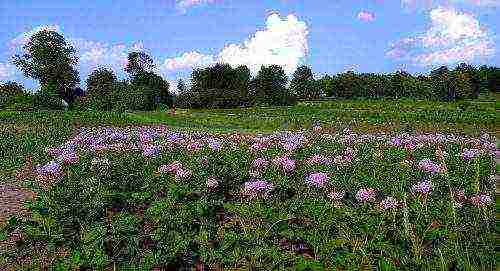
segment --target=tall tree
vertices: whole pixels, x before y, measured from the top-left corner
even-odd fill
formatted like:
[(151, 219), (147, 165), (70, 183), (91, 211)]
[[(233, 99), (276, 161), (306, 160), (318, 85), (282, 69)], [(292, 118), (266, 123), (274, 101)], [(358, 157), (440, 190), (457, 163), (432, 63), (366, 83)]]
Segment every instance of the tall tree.
[(23, 72), (25, 76), (39, 80), (42, 90), (55, 93), (46, 93), (49, 95), (56, 94), (61, 98), (66, 98), (71, 91), (79, 81), (79, 76), (78, 72), (74, 66), (78, 63), (78, 59), (75, 55), (75, 50), (71, 45), (67, 43), (64, 37), (55, 31), (43, 30), (32, 35), (28, 41), (23, 47), (25, 54), (13, 56), (13, 63)]
[(292, 93), (298, 97), (309, 99), (319, 98), (320, 94), (320, 89), (318, 84), (314, 81), (312, 70), (308, 67), (303, 65), (303, 66), (298, 67), (292, 76), (292, 79), (290, 85), (290, 89)]
[(155, 65), (153, 60), (147, 53), (143, 52), (132, 52), (128, 54), (128, 61), (126, 66), (124, 70), (127, 73), (131, 76), (131, 78), (135, 77), (138, 73), (143, 72), (151, 72), (155, 69)]
[(109, 70), (104, 68), (100, 68), (93, 71), (88, 77), (86, 82), (87, 84), (87, 100), (90, 105), (96, 109), (101, 110), (112, 110), (114, 106), (115, 101), (113, 100), (114, 94), (114, 85), (117, 81), (116, 77), (112, 70)]
[(253, 81), (254, 89), (254, 93), (257, 101), (262, 102), (268, 103), (272, 105), (284, 105), (289, 103), (287, 101), (290, 95), (291, 96), (286, 87), (288, 79), (282, 67), (278, 65), (272, 65), (268, 66), (262, 66), (257, 75)]

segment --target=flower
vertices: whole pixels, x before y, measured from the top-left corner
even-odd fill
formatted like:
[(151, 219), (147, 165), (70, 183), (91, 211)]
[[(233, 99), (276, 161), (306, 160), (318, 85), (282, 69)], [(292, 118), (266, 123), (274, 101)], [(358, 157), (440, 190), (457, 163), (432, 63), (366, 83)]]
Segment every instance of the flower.
[(193, 142), (187, 145), (187, 150), (192, 152), (196, 152), (196, 151), (200, 150), (201, 146), (202, 145), (198, 142), (196, 141), (194, 142)]
[(432, 173), (439, 173), (444, 172), (443, 168), (439, 165), (433, 162), (429, 159), (422, 159), (418, 164), (419, 168), (424, 171)]
[(389, 196), (390, 197), (386, 197), (385, 199), (381, 201), (380, 206), (383, 209), (394, 209), (398, 207), (399, 205), (398, 201), (394, 198)]
[(257, 158), (252, 162), (252, 168), (260, 170), (261, 169), (266, 168), (269, 163), (270, 162), (266, 159), (261, 157)]
[(332, 191), (326, 196), (330, 199), (334, 201), (341, 201), (344, 197), (346, 192), (341, 190), (342, 191)]
[(175, 171), (175, 179), (177, 180), (184, 179), (188, 179), (191, 175), (192, 174), (190, 170), (186, 170), (181, 168)]
[(170, 173), (175, 172), (180, 169), (181, 169), (182, 165), (181, 162), (177, 161), (175, 161), (167, 165), (164, 165), (160, 166), (159, 171), (161, 173)]
[(311, 165), (318, 165), (331, 164), (332, 160), (329, 158), (323, 156), (319, 154), (316, 154), (306, 160), (306, 164)]
[(264, 149), (264, 145), (258, 142), (257, 143), (253, 143), (250, 147), (250, 149), (252, 152), (256, 152)]
[(255, 180), (253, 181), (249, 181), (244, 184), (243, 193), (245, 195), (251, 198), (254, 198), (260, 195), (262, 195), (266, 197), (274, 187), (273, 184), (264, 180)]
[(221, 146), (221, 143), (217, 141), (213, 140), (215, 141), (211, 141), (209, 144), (209, 147), (213, 150), (215, 151), (220, 150)]
[(490, 196), (486, 194), (482, 193), (484, 194), (478, 194), (470, 198), (470, 202), (475, 206), (479, 208), (481, 208), (486, 207), (486, 206), (491, 204), (492, 202), (492, 200)]
[(206, 181), (208, 189), (210, 190), (214, 189), (218, 187), (218, 183), (220, 181), (214, 177), (208, 177), (207, 182)]
[(143, 146), (143, 156), (148, 157), (154, 156), (158, 154), (160, 151), (160, 150), (159, 146), (152, 145), (146, 144), (148, 145)]
[(426, 195), (430, 193), (432, 190), (432, 185), (430, 181), (426, 180), (427, 181), (421, 181), (418, 183), (413, 185), (411, 189), (411, 192), (414, 193), (418, 193)]
[(313, 186), (318, 187), (318, 188), (324, 186), (324, 185), (328, 180), (328, 175), (325, 173), (317, 172), (319, 173), (313, 173), (308, 176), (306, 180), (306, 182)]
[(480, 153), (478, 149), (464, 149), (461, 155), (461, 157), (465, 160), (469, 160), (473, 158), (479, 154)]
[(368, 202), (375, 201), (375, 196), (376, 192), (375, 191), (373, 188), (363, 188), (359, 190), (356, 195), (356, 199), (361, 202)]
[(51, 175), (55, 177), (57, 177), (61, 176), (61, 169), (60, 164), (55, 161), (54, 161), (42, 166), (38, 165), (36, 168), (37, 173), (44, 176)]
[(288, 173), (294, 170), (296, 165), (294, 160), (285, 155), (281, 156), (277, 156), (273, 158), (273, 163), (276, 165), (280, 166), (282, 170)]
[(315, 124), (312, 128), (313, 131), (315, 132), (319, 132), (323, 129), (322, 128), (319, 124)]

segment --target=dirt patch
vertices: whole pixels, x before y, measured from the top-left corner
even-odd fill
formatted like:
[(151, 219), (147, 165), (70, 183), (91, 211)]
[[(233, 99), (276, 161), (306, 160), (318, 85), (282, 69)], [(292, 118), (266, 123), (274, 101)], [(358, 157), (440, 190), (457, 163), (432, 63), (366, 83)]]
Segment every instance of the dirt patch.
[(28, 199), (34, 199), (36, 193), (27, 189), (22, 188), (14, 184), (0, 184), (0, 225), (7, 222), (8, 217), (15, 214), (20, 216), (24, 216), (29, 214), (29, 210), (23, 207), (23, 202)]

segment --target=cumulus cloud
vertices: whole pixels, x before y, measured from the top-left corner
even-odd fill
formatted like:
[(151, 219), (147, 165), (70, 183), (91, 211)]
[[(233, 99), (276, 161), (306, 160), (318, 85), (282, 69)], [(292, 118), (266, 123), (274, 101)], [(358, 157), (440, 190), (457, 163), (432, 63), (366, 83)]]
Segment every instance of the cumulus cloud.
[(296, 69), (303, 58), (307, 56), (308, 48), (307, 38), (308, 32), (305, 22), (300, 21), (293, 15), (289, 15), (283, 19), (276, 13), (273, 13), (268, 16), (265, 29), (257, 31), (252, 37), (241, 44), (229, 44), (216, 55), (207, 55), (194, 51), (184, 53), (178, 57), (166, 59), (161, 67), (162, 71), (169, 72), (182, 69), (207, 66), (216, 63), (227, 63), (234, 67), (241, 65), (245, 65), (249, 68), (252, 75), (256, 74), (262, 65), (280, 65), (288, 75), (292, 74)]
[(406, 60), (418, 65), (427, 66), (451, 64), (463, 61), (470, 62), (477, 59), (484, 59), (493, 56), (495, 52), (495, 45), (493, 40), (486, 28), (480, 25), (479, 21), (471, 14), (465, 13), (461, 13), (452, 8), (439, 7), (430, 11), (431, 26), (425, 33), (411, 37), (404, 38), (392, 44), (391, 49), (386, 55), (392, 58), (402, 60)]
[(176, 9), (182, 13), (186, 13), (188, 9), (193, 8), (191, 7), (202, 5), (211, 4), (215, 3), (215, 0), (177, 0), (176, 3)]
[(227, 63), (234, 67), (240, 65), (247, 65), (252, 74), (256, 74), (262, 65), (269, 65), (274, 64), (282, 66), (287, 75), (293, 73), (298, 66), (300, 62), (308, 54), (308, 43), (307, 41), (308, 31), (306, 23), (298, 20), (293, 14), (289, 15), (283, 20), (278, 14), (274, 13), (267, 18), (266, 25), (266, 29), (257, 31), (249, 40), (245, 41), (243, 45), (239, 44), (230, 44), (221, 51), (218, 56), (219, 62)]
[(375, 19), (375, 14), (367, 11), (360, 11), (357, 16), (358, 20), (368, 22), (374, 21)]
[(402, 7), (407, 8), (413, 9), (418, 8), (430, 9), (439, 6), (446, 5), (463, 4), (476, 6), (481, 7), (495, 7), (500, 6), (500, 0), (401, 0)]
[(166, 59), (161, 67), (162, 70), (167, 72), (176, 70), (189, 68), (200, 67), (208, 65), (214, 63), (214, 58), (210, 55), (205, 55), (195, 51), (187, 52), (178, 57)]
[(18, 72), (17, 67), (9, 63), (0, 63), (0, 81), (6, 81), (13, 80), (13, 78)]

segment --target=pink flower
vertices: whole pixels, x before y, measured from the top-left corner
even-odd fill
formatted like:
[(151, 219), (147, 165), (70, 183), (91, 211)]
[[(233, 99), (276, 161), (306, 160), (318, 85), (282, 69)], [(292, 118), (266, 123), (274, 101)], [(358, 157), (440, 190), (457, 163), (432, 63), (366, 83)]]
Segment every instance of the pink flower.
[(167, 165), (163, 165), (159, 168), (159, 172), (162, 173), (170, 173), (178, 171), (182, 166), (181, 162), (177, 161), (175, 161)]
[(148, 157), (154, 156), (158, 154), (160, 151), (159, 147), (154, 145), (150, 145), (148, 144), (143, 146), (143, 156)]
[(439, 165), (433, 162), (429, 159), (422, 159), (418, 164), (419, 168), (424, 171), (431, 173), (439, 173), (444, 172), (444, 169)]
[(328, 180), (328, 175), (325, 173), (317, 172), (319, 173), (313, 173), (308, 176), (306, 180), (306, 182), (315, 187), (319, 188), (324, 186), (324, 185)]
[(258, 142), (257, 143), (253, 143), (250, 147), (251, 152), (256, 152), (264, 149), (264, 145)]
[(492, 200), (490, 196), (486, 194), (478, 194), (470, 198), (470, 202), (475, 206), (479, 208), (482, 208), (487, 206), (491, 204), (492, 202)]
[(399, 205), (398, 201), (394, 198), (392, 197), (388, 197), (381, 201), (380, 206), (383, 209), (396, 209)]
[(207, 186), (209, 189), (210, 190), (217, 188), (218, 186), (219, 180), (214, 177), (209, 177), (207, 180)]
[(376, 193), (374, 189), (372, 188), (363, 188), (359, 190), (356, 195), (356, 199), (361, 202), (371, 202), (375, 201), (375, 197)]
[(181, 168), (181, 169), (176, 170), (175, 175), (175, 179), (177, 180), (184, 179), (188, 179), (191, 175), (192, 174), (190, 170), (186, 170)]
[(62, 153), (60, 157), (59, 157), (62, 162), (67, 165), (74, 164), (78, 163), (79, 161), (79, 157), (76, 152), (70, 151), (71, 152), (66, 152)]

